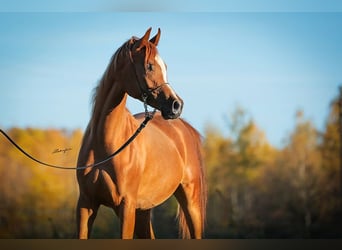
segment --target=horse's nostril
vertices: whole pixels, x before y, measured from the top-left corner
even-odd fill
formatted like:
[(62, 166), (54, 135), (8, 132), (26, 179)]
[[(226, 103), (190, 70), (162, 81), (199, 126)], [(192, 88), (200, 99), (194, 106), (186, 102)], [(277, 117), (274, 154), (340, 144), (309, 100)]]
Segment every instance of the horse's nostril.
[(174, 114), (178, 114), (180, 112), (181, 108), (181, 103), (179, 101), (175, 100), (174, 99), (172, 106), (172, 110)]

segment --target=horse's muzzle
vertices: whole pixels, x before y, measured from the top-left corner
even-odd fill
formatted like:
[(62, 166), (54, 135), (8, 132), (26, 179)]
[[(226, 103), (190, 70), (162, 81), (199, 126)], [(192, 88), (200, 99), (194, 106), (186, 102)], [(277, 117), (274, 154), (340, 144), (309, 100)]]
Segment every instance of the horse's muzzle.
[(161, 110), (162, 116), (164, 119), (175, 119), (179, 117), (181, 115), (183, 107), (183, 101), (180, 99), (171, 99), (173, 100), (169, 100), (162, 106)]

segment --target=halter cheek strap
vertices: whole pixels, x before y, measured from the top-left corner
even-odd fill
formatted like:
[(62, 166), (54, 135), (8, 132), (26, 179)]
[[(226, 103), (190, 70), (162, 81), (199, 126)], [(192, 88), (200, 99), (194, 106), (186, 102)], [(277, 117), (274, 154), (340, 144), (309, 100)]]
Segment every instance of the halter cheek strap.
[(139, 77), (137, 73), (136, 66), (135, 66), (131, 51), (129, 51), (129, 57), (134, 70), (135, 76), (136, 76), (137, 84), (142, 94), (141, 95), (143, 101), (145, 106), (145, 112), (147, 109), (147, 100), (149, 96), (152, 96), (152, 93), (159, 90), (160, 89), (165, 85), (169, 85), (169, 83), (163, 83), (158, 86), (154, 88), (144, 88), (139, 79)]

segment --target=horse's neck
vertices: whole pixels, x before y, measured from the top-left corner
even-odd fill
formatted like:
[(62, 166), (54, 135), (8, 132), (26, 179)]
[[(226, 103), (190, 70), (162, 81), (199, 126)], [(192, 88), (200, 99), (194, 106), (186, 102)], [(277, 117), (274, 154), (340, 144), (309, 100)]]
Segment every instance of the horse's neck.
[(103, 107), (97, 107), (102, 110), (100, 115), (97, 121), (93, 126), (95, 138), (96, 142), (101, 144), (110, 151), (113, 146), (117, 147), (121, 146), (129, 136), (129, 134), (133, 133), (136, 126), (134, 117), (131, 114), (126, 108), (127, 94), (116, 91), (112, 89), (111, 93), (107, 96)]

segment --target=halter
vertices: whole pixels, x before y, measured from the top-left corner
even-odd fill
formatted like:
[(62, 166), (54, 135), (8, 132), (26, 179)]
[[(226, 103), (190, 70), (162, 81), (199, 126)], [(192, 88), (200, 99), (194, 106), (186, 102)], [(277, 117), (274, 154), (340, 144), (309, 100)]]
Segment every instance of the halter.
[[(166, 83), (162, 83), (158, 86), (154, 88), (148, 88), (150, 87), (144, 88), (139, 79), (139, 78), (135, 64), (132, 56), (131, 51), (129, 51), (129, 55), (130, 61), (134, 69), (135, 76), (137, 81), (137, 84), (141, 92), (141, 97), (143, 101), (145, 110), (145, 118), (147, 115), (147, 100), (149, 96), (152, 96), (152, 93), (159, 90), (160, 89), (165, 85), (169, 85), (169, 83), (165, 82)], [(156, 108), (155, 107), (152, 113), (154, 114), (156, 112)]]

